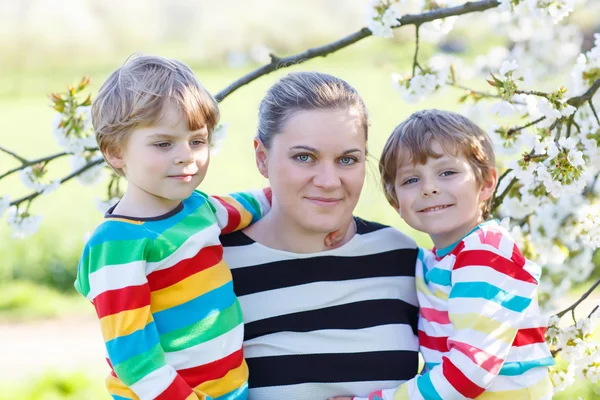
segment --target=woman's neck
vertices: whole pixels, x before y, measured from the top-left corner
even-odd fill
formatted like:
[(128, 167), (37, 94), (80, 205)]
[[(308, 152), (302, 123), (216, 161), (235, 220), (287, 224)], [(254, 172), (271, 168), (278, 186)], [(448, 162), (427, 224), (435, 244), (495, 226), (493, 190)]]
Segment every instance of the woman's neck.
[(328, 247), (325, 244), (325, 239), (331, 232), (321, 232), (307, 229), (290, 220), (273, 208), (266, 216), (256, 223), (245, 229), (244, 233), (257, 242), (271, 248), (296, 253), (315, 253), (339, 247), (346, 243), (353, 237), (356, 232), (356, 226), (351, 215), (349, 220), (340, 224), (339, 231), (334, 235), (337, 239), (335, 245)]

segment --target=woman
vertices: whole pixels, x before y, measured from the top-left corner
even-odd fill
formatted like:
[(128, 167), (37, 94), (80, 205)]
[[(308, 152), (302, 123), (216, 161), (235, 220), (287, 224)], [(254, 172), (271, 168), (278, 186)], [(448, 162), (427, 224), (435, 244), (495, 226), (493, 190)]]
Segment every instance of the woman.
[[(273, 192), (272, 209), (268, 215), (244, 231), (222, 237), (225, 260), (232, 270), (235, 290), (243, 310), (245, 325), (245, 355), (250, 369), (249, 400), (295, 399), (323, 400), (331, 396), (345, 394), (365, 395), (381, 387), (392, 388), (416, 374), (418, 365), (416, 328), (417, 310), (414, 275), (417, 251), (414, 241), (394, 228), (366, 221), (352, 215), (364, 182), (367, 151), (368, 122), (366, 108), (356, 90), (342, 80), (324, 73), (291, 73), (270, 88), (260, 106), (258, 134), (255, 140), (256, 162), (261, 174), (268, 179)], [(325, 236), (337, 230), (343, 239), (334, 249), (325, 249)]]

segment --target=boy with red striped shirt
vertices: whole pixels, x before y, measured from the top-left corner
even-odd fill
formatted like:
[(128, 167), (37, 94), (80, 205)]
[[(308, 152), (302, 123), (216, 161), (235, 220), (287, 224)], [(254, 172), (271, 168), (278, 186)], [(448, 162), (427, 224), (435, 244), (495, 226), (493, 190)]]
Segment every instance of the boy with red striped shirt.
[[(387, 199), (411, 227), (429, 234), (435, 246), (432, 251), (420, 250), (416, 278), (420, 312), (418, 337), (425, 365), (423, 373), (395, 388), (381, 390), (368, 395), (368, 399), (388, 400), (517, 399), (551, 399), (553, 391), (547, 368), (555, 363), (545, 341), (546, 319), (540, 314), (536, 296), (541, 269), (537, 265), (525, 259), (509, 233), (494, 220), (487, 221), (497, 180), (492, 143), (488, 135), (468, 119), (455, 113), (433, 110), (425, 110), (413, 114), (395, 129), (385, 145), (380, 163), (380, 170)], [(362, 397), (352, 397), (356, 400), (367, 399)]]
[(137, 399), (184, 400), (246, 400), (248, 370), (243, 353), (243, 321), (240, 306), (234, 292), (230, 270), (222, 259), (223, 251), (218, 235), (245, 227), (268, 211), (270, 203), (264, 191), (214, 198), (195, 190), (204, 178), (208, 167), (211, 136), (219, 117), (218, 104), (202, 86), (189, 68), (180, 61), (151, 56), (140, 56), (128, 61), (108, 77), (92, 106), (92, 118), (98, 145), (108, 164), (128, 181), (127, 190), (118, 204), (109, 210), (86, 244), (78, 268), (75, 288), (94, 305), (99, 318), (111, 372), (105, 381), (113, 400)]

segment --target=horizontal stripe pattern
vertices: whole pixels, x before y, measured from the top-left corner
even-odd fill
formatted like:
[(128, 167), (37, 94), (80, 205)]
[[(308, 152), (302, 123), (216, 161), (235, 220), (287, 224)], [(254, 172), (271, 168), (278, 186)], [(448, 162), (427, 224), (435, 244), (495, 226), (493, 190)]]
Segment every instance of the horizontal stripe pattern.
[(414, 274), (418, 254), (414, 242), (395, 229), (356, 218), (357, 234), (346, 244), (336, 249), (314, 254), (298, 254), (267, 248), (239, 232), (223, 237), (224, 258), (232, 271), (235, 291), (239, 298), (246, 324), (244, 348), (250, 373), (248, 399), (272, 400), (283, 399), (322, 400), (335, 395), (365, 394), (382, 385), (391, 389), (416, 374), (418, 362), (416, 329), (418, 313)]
[[(416, 274), (417, 293), (420, 306), (418, 332), (421, 352), (425, 361), (426, 372), (400, 386), (393, 394), (389, 391), (381, 392), (384, 400), (502, 398), (535, 399), (547, 397), (546, 387), (550, 384), (547, 367), (553, 365), (554, 361), (544, 340), (545, 320), (539, 313), (536, 296), (539, 278), (538, 267), (523, 257), (510, 235), (493, 220), (481, 225), (451, 248), (430, 252), (421, 249)], [(363, 400), (366, 396), (355, 400)]]
[(78, 267), (76, 289), (92, 302), (97, 311), (111, 369), (106, 385), (113, 399), (194, 399), (203, 398), (235, 400), (247, 398), (248, 371), (242, 348), (244, 332), (240, 305), (234, 293), (231, 272), (223, 260), (223, 250), (218, 238), (222, 232), (239, 229), (260, 218), (271, 207), (264, 191), (256, 191), (249, 194), (237, 194), (217, 199), (196, 191), (172, 211), (160, 217), (129, 220), (125, 217), (108, 214), (87, 243)]

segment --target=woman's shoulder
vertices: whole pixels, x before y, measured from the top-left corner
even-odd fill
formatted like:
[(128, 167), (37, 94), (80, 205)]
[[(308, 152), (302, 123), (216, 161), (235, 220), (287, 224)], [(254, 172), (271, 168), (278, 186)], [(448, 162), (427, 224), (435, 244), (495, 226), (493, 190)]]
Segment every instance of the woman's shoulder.
[(418, 249), (415, 241), (407, 235), (394, 227), (376, 222), (365, 220), (359, 217), (355, 217), (357, 232), (361, 239), (371, 241), (384, 241), (394, 243), (397, 247), (413, 249)]

